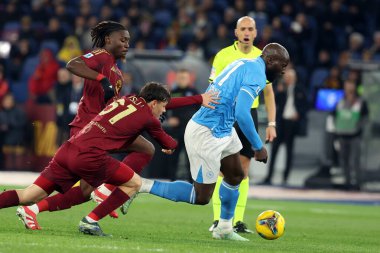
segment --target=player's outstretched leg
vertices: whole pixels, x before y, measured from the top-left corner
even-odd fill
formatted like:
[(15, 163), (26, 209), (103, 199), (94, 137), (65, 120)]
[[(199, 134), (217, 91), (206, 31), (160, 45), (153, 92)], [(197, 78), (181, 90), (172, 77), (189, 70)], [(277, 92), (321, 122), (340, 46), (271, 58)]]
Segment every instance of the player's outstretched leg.
[[(49, 211), (51, 212), (68, 209), (74, 206), (89, 201), (89, 191), (93, 188), (91, 188), (84, 193), (80, 186), (74, 186), (68, 191), (64, 194), (59, 193), (53, 196), (48, 197), (37, 203), (29, 206), (22, 206), (18, 208), (16, 214), (24, 224), (27, 229), (37, 230), (41, 229), (37, 221), (37, 215), (41, 212)], [(34, 226), (35, 223), (38, 226)]]
[[(21, 207), (19, 207), (16, 213), (19, 218), (27, 229), (36, 230), (40, 229), (35, 215), (32, 211), (28, 209), (24, 209)], [(8, 190), (10, 191), (5, 191), (0, 193), (0, 209), (10, 207), (16, 206), (22, 203), (20, 201), (19, 195), (16, 190)], [(21, 190), (24, 191), (26, 190)]]
[(85, 234), (91, 235), (102, 236), (107, 236), (101, 229), (98, 223), (98, 221), (104, 217), (108, 214), (113, 210), (129, 199), (129, 196), (119, 188), (116, 188), (111, 194), (108, 198), (107, 198), (100, 204), (88, 215), (81, 220), (78, 227), (79, 231)]
[(189, 183), (184, 181), (164, 182), (155, 180), (151, 180), (142, 178), (142, 185), (139, 191), (141, 193), (148, 193), (170, 200), (176, 202), (184, 202), (194, 204), (196, 199), (195, 189), (193, 185)]
[[(127, 148), (128, 151), (132, 151), (123, 159), (123, 163), (129, 166), (135, 173), (140, 174), (144, 167), (152, 160), (154, 153), (154, 147), (151, 143), (141, 136), (139, 136), (131, 146), (130, 144)], [(111, 193), (116, 187), (109, 184), (104, 184), (96, 189), (91, 195), (92, 199), (99, 204), (105, 200)], [(127, 214), (128, 210), (134, 199), (138, 195), (135, 195), (132, 197), (120, 207), (120, 211), (125, 215)], [(112, 211), (109, 215), (113, 218), (118, 218), (118, 215), (116, 211)], [(135, 149), (140, 150), (145, 150), (142, 152), (136, 152)]]
[(138, 191), (141, 186), (141, 178), (131, 169), (126, 165), (122, 163), (119, 163), (119, 168), (108, 178), (106, 183), (109, 183), (113, 185), (119, 185), (116, 189), (112, 191), (111, 195), (107, 198), (79, 222), (79, 231), (85, 234), (100, 236), (105, 236), (98, 223), (98, 221), (105, 217), (112, 211), (119, 207)]

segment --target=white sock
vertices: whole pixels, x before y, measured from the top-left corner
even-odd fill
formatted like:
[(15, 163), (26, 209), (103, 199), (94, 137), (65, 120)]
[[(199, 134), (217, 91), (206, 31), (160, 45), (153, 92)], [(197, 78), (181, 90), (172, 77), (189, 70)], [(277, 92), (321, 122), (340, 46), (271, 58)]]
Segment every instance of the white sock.
[(97, 188), (98, 191), (107, 196), (109, 196), (112, 192), (106, 187), (105, 186), (103, 183), (102, 185)]
[(233, 228), (232, 223), (232, 219), (226, 220), (228, 219), (220, 219), (218, 225), (218, 227), (222, 228), (224, 230), (232, 230)]
[(90, 223), (96, 223), (97, 221), (93, 219), (88, 216), (86, 216), (85, 219)]
[(40, 213), (39, 212), (39, 209), (37, 205), (38, 204), (34, 204), (30, 206), (28, 206), (29, 209), (36, 214)]
[(149, 193), (154, 183), (154, 180), (146, 179), (147, 178), (142, 178), (142, 182), (139, 192), (142, 193)]

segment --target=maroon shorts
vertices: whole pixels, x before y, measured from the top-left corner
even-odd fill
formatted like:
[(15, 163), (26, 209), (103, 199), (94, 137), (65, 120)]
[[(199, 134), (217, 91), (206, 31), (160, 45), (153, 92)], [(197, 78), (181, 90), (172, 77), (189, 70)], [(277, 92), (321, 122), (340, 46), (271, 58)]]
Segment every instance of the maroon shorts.
[(71, 188), (75, 183), (81, 179), (83, 179), (93, 187), (97, 187), (103, 183), (110, 181), (117, 170), (121, 167), (125, 173), (128, 173), (127, 178), (131, 178), (133, 176), (133, 172), (131, 169), (105, 153), (98, 150), (82, 150), (78, 147), (70, 142), (65, 142), (60, 148), (47, 167), (41, 172), (41, 176), (53, 182), (58, 186), (57, 190), (61, 192), (65, 192)]

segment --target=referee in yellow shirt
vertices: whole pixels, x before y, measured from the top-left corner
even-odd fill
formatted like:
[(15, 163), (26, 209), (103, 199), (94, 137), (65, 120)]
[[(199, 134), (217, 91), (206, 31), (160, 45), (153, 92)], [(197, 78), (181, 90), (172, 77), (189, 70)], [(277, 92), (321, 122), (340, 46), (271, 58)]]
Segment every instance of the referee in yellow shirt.
[[(219, 73), (228, 65), (234, 61), (245, 58), (255, 59), (260, 56), (262, 51), (253, 45), (254, 40), (257, 35), (256, 25), (254, 19), (248, 16), (244, 16), (238, 20), (235, 30), (235, 35), (237, 39), (234, 44), (219, 51), (216, 55), (214, 59), (209, 80), (211, 83)], [(235, 127), (243, 146), (242, 150), (240, 152), (240, 159), (245, 175), (245, 176), (239, 187), (239, 196), (235, 212), (234, 223), (234, 228), (235, 232), (246, 233), (253, 233), (247, 227), (243, 220), (248, 195), (249, 183), (248, 173), (251, 159), (254, 155), (254, 152), (248, 140), (240, 129), (236, 122)], [(268, 116), (268, 126), (266, 129), (266, 141), (272, 142), (274, 138), (276, 138), (275, 120), (276, 116), (276, 109), (273, 89), (271, 83), (264, 88), (264, 94), (266, 109)], [(219, 196), (219, 189), (223, 176), (223, 174), (219, 175), (213, 195), (213, 203), (214, 221), (209, 230), (211, 231), (217, 226), (221, 211), (221, 204)], [(257, 130), (258, 127), (258, 122), (257, 109), (259, 105), (259, 96), (254, 101), (252, 106), (251, 113)]]

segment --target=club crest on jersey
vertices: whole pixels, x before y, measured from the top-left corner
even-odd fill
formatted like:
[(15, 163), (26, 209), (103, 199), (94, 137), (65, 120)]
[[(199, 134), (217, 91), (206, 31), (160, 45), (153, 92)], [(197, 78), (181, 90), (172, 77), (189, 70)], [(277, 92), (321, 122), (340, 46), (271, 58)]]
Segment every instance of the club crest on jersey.
[(95, 56), (91, 53), (88, 53), (83, 56), (86, 58), (92, 58), (90, 57)]
[(115, 68), (115, 66), (112, 66), (111, 70), (120, 76), (122, 76), (122, 75), (119, 69)]
[(119, 78), (119, 80), (117, 80), (115, 85), (116, 93), (118, 94), (120, 91), (122, 87), (122, 82)]

